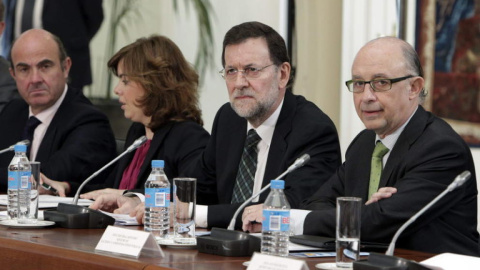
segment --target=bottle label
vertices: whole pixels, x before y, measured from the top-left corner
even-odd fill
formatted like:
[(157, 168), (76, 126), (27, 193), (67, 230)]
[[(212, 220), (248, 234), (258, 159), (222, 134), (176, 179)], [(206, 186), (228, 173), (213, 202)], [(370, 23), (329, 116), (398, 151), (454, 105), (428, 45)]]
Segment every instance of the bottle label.
[(263, 214), (262, 231), (277, 231), (288, 232), (290, 229), (290, 211), (286, 210), (285, 210), (264, 209)]
[(18, 171), (9, 171), (8, 174), (8, 189), (18, 189)]
[(19, 179), (19, 189), (26, 189), (30, 190), (32, 185), (31, 181), (30, 180), (31, 176), (31, 172), (29, 171), (20, 171), (19, 173), (18, 171)]
[(145, 207), (169, 207), (170, 205), (170, 188), (146, 188), (145, 191)]

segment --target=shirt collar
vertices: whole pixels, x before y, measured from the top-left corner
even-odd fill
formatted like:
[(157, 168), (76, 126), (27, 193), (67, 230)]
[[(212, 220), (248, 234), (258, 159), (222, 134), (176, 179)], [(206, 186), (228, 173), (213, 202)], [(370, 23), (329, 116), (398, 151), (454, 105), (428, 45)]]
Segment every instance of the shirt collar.
[[(50, 122), (61, 104), (63, 101), (66, 95), (68, 88), (66, 84), (63, 92), (59, 99), (50, 107), (35, 115), (35, 117), (41, 121), (43, 123)], [(30, 105), (29, 108), (29, 117), (33, 116), (33, 114)]]
[(406, 122), (399, 128), (391, 134), (386, 136), (382, 140), (377, 134), (376, 136), (375, 143), (378, 141), (380, 141), (391, 151), (396, 143), (396, 142), (410, 120), (417, 110), (418, 108), (418, 106), (410, 116)]
[[(265, 120), (262, 124), (255, 129), (255, 130), (260, 137), (262, 141), (266, 143), (269, 146), (272, 140), (273, 135), (275, 127), (279, 117), (281, 110), (282, 109), (284, 100), (282, 99), (281, 103), (280, 104), (271, 116)], [(247, 121), (247, 133), (249, 129), (254, 129), (252, 125)]]

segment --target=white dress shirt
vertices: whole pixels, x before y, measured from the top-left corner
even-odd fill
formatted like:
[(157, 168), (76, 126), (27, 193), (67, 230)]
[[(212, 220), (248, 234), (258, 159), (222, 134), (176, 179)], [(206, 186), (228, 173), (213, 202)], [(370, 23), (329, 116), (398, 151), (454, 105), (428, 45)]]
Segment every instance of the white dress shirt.
[[(257, 146), (258, 153), (257, 154), (257, 165), (254, 182), (253, 190), (252, 195), (261, 190), (266, 166), (267, 162), (269, 149), (272, 139), (276, 124), (278, 120), (281, 109), (283, 106), (283, 100), (273, 114), (258, 127), (255, 130), (261, 139)], [(200, 227), (204, 228), (208, 227), (207, 219), (208, 215), (208, 206), (204, 205), (196, 205), (196, 212), (195, 221), (196, 227)], [(249, 130), (253, 128), (253, 127), (249, 122), (245, 131), (246, 135)], [(258, 197), (252, 202), (258, 202)]]
[(29, 117), (34, 116), (39, 120), (42, 122), (38, 125), (34, 131), (33, 140), (30, 146), (31, 147), (29, 161), (35, 161), (38, 150), (41, 143), (49, 126), (59, 107), (63, 101), (65, 97), (67, 90), (67, 85), (65, 85), (65, 89), (60, 97), (52, 106), (36, 115), (33, 114), (30, 106), (29, 109)]

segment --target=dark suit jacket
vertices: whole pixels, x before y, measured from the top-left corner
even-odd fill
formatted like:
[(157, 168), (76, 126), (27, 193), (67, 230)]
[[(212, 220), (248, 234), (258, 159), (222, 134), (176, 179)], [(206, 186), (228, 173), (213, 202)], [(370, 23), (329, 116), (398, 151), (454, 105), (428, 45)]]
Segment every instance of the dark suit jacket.
[[(303, 199), (309, 196), (325, 182), (340, 164), (340, 151), (337, 132), (333, 122), (316, 106), (301, 96), (296, 96), (287, 91), (284, 101), (275, 129), (270, 147), (262, 186), (266, 185), (286, 170), (301, 154), (308, 153), (312, 159), (303, 167), (291, 173), (285, 177), (285, 193), (291, 206), (298, 207)], [(208, 227), (227, 227), (230, 220), (240, 204), (230, 204), (239, 164), (247, 131), (247, 121), (236, 114), (228, 102), (218, 112), (214, 121), (211, 138), (197, 167), (198, 178), (197, 189), (197, 204), (208, 204)], [(260, 202), (265, 201), (268, 191), (260, 196)], [(237, 222), (236, 226), (241, 226), (241, 222)]]
[(9, 101), (15, 98), (20, 98), (16, 85), (15, 81), (10, 74), (9, 69), (9, 63), (7, 60), (0, 56), (0, 112)]
[[(368, 241), (389, 243), (401, 225), (444, 190), (460, 172), (468, 170), (472, 173), (471, 179), (458, 189), (448, 194), (407, 228), (397, 241), (397, 247), (436, 253), (450, 252), (473, 255), (478, 255), (477, 208), (477, 190), (474, 163), (468, 146), (447, 123), (428, 112), (420, 106), (399, 137), (385, 165), (380, 182), (380, 187), (388, 186), (397, 188), (398, 192), (390, 198), (362, 207), (362, 221), (361, 240)], [(375, 132), (365, 129), (351, 143), (346, 154), (346, 160), (329, 181), (316, 192), (304, 205), (305, 209), (315, 210), (306, 217), (304, 231), (307, 235), (316, 234), (335, 237), (335, 198), (341, 196), (350, 196), (361, 197), (365, 203), (367, 198), (370, 168), (370, 160), (375, 144)]]
[[(60, 181), (79, 182), (84, 180), (94, 172), (115, 157), (115, 141), (107, 117), (91, 104), (89, 100), (78, 90), (69, 87), (66, 96), (52, 120), (39, 147), (36, 160), (41, 162), (41, 171), (49, 178)], [(29, 112), (28, 104), (22, 99), (10, 101), (0, 115), (0, 126), (4, 128), (0, 135), (0, 149), (4, 149), (20, 140)], [(5, 192), (7, 181), (7, 167), (13, 157), (13, 152), (0, 155), (0, 190)]]
[[(184, 121), (180, 122), (170, 122), (156, 130), (144, 161), (141, 167), (137, 182), (134, 191), (135, 192), (144, 193), (144, 185), (151, 171), (151, 160), (165, 160), (165, 165), (164, 170), (171, 184), (173, 183), (173, 178), (181, 176), (190, 176), (185, 174), (187, 168), (197, 161), (209, 138), (208, 132), (200, 125), (192, 121)], [(129, 165), (134, 157), (135, 151), (132, 151), (119, 160), (117, 165), (103, 185), (87, 185), (83, 193), (97, 189), (104, 188), (119, 188), (124, 171)], [(125, 144), (125, 149), (133, 143), (139, 137), (145, 135), (145, 126), (139, 123), (133, 123), (128, 132)]]
[[(70, 80), (69, 84), (73, 87), (81, 89), (81, 87), (92, 83), (91, 65), (89, 43), (100, 27), (104, 17), (103, 15), (102, 0), (44, 0), (42, 19), (43, 28), (48, 31), (59, 37), (64, 45), (68, 55), (72, 58), (72, 66), (70, 72)], [(9, 40), (13, 40), (13, 36), (11, 36)], [(13, 24), (16, 22), (13, 17)]]

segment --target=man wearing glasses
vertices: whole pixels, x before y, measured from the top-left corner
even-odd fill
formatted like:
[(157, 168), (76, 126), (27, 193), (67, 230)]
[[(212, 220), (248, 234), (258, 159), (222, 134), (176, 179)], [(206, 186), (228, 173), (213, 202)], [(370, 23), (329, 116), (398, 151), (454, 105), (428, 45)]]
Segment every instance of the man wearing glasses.
[[(389, 243), (397, 230), (413, 215), (447, 188), (456, 176), (466, 170), (471, 172), (471, 179), (462, 186), (448, 194), (404, 231), (397, 241), (397, 247), (435, 253), (450, 252), (478, 256), (477, 207), (477, 191), (474, 164), (469, 148), (456, 132), (445, 122), (428, 112), (420, 105), (425, 97), (423, 73), (416, 51), (407, 43), (394, 37), (384, 37), (369, 42), (358, 52), (352, 67), (352, 79), (346, 82), (348, 90), (353, 93), (354, 104), (358, 115), (366, 127), (351, 143), (346, 153), (345, 161), (331, 178), (311, 197), (303, 203), (302, 208), (310, 210), (291, 210), (297, 226), (296, 234), (317, 235), (335, 237), (335, 202), (337, 197), (346, 196), (360, 197), (366, 204), (362, 208), (361, 241)], [(258, 214), (243, 216), (244, 230), (254, 231), (259, 229), (251, 221), (258, 221)], [(252, 207), (245, 212), (257, 213), (258, 208)]]
[[(195, 171), (198, 175), (196, 225), (202, 227), (226, 227), (238, 206), (283, 172), (302, 154), (308, 153), (311, 158), (308, 164), (285, 177), (285, 192), (291, 207), (299, 207), (302, 200), (311, 195), (325, 182), (340, 164), (340, 151), (337, 132), (333, 122), (318, 107), (301, 96), (293, 95), (287, 88), (291, 82), (291, 67), (284, 40), (277, 32), (270, 27), (258, 22), (248, 22), (233, 27), (227, 32), (223, 42), (222, 63), (224, 69), (220, 72), (225, 80), (230, 101), (219, 109), (213, 125), (211, 138)], [(263, 202), (268, 194), (265, 192), (253, 202)], [(241, 227), (241, 222), (237, 222), (237, 226)]]

